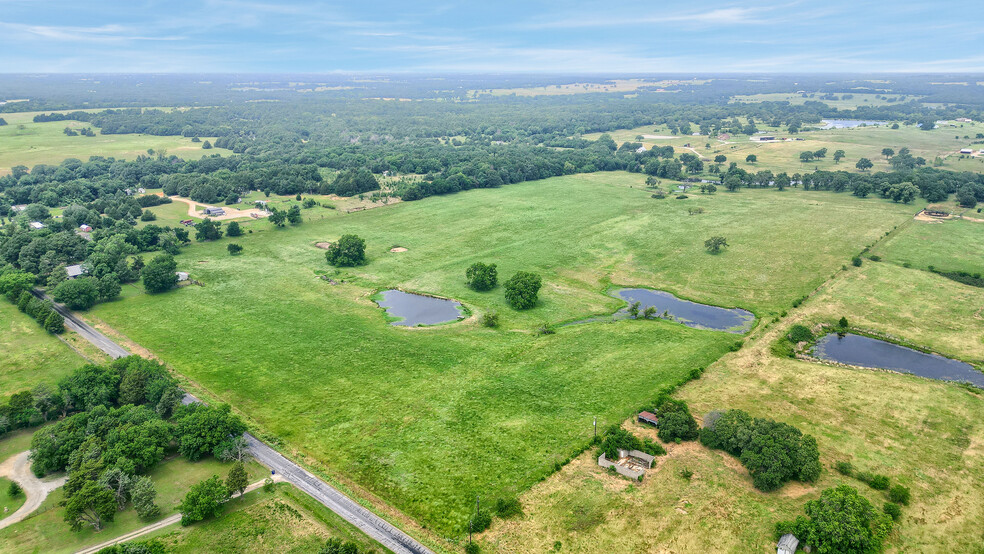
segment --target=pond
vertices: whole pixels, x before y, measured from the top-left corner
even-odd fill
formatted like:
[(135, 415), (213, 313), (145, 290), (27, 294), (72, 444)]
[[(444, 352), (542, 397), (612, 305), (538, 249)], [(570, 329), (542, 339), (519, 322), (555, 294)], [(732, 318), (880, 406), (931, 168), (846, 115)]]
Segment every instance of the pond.
[(823, 120), (824, 125), (820, 129), (832, 129), (855, 128), (864, 125), (868, 126), (881, 125), (885, 124), (885, 122), (878, 121), (858, 120), (852, 120), (833, 119), (829, 120)]
[(962, 382), (969, 382), (979, 387), (984, 387), (984, 375), (969, 364), (934, 354), (929, 354), (888, 342), (859, 335), (845, 334), (842, 338), (836, 334), (829, 334), (819, 339), (813, 350), (813, 355), (821, 359), (852, 365), (874, 368), (887, 369), (939, 380)]
[[(658, 316), (667, 313), (677, 322), (693, 328), (722, 331), (738, 334), (742, 334), (750, 330), (755, 318), (753, 314), (747, 310), (736, 308), (731, 309), (697, 303), (680, 299), (665, 291), (637, 288), (612, 290), (611, 296), (625, 300), (630, 305), (638, 301), (640, 313), (652, 305)], [(624, 307), (611, 316), (595, 317), (570, 323), (567, 325), (595, 322), (629, 319), (628, 307)]]
[(382, 298), (376, 303), (386, 310), (387, 314), (400, 319), (391, 323), (392, 325), (405, 326), (432, 325), (454, 321), (464, 318), (462, 306), (458, 301), (405, 292), (398, 290), (392, 289), (380, 292)]

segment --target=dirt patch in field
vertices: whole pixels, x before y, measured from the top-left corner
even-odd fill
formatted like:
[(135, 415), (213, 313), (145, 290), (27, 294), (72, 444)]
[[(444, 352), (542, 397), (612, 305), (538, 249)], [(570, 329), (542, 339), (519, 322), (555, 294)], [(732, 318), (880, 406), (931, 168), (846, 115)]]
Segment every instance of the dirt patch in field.
[(314, 245), (318, 248), (327, 250), (328, 249), (332, 246), (332, 243), (328, 242), (318, 242)]
[(945, 219), (949, 219), (949, 217), (945, 218), (935, 217), (927, 215), (923, 212), (919, 212), (918, 214), (914, 216), (914, 220), (919, 221), (930, 223), (942, 223)]
[(405, 252), (409, 250), (408, 249), (404, 247), (395, 247), (390, 249), (390, 252), (393, 253)]

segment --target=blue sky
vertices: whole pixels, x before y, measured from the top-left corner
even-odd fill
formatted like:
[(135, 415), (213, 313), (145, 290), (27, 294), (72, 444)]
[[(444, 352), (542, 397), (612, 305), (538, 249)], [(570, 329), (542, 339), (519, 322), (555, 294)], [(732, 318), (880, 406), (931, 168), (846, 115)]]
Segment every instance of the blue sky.
[(600, 72), (879, 72), (984, 72), (984, 12), (978, 2), (829, 0), (805, 2), (665, 2), (657, 0), (630, 2), (527, 1), (459, 2), (365, 1), (327, 2), (286, 0), (95, 1), (0, 0), (0, 72)]

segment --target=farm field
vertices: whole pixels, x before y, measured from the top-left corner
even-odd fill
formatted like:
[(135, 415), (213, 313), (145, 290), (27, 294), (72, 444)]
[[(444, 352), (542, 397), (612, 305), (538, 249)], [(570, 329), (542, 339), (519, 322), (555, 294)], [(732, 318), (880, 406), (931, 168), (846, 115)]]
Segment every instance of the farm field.
[[(34, 319), (18, 310), (17, 306), (2, 298), (0, 302), (0, 400), (4, 400), (12, 394), (31, 388), (41, 382), (53, 384), (86, 361), (66, 344), (43, 329)], [(66, 335), (74, 334), (66, 331)]]
[[(179, 136), (161, 136), (138, 134), (98, 134), (98, 128), (87, 123), (75, 121), (60, 121), (36, 123), (32, 121), (35, 112), (1, 115), (9, 124), (0, 128), (0, 175), (9, 173), (13, 166), (24, 165), (30, 168), (38, 164), (57, 164), (68, 158), (75, 158), (85, 161), (91, 156), (101, 156), (132, 160), (139, 155), (146, 155), (149, 148), (157, 152), (163, 150), (185, 159), (198, 159), (205, 155), (230, 152), (222, 149), (203, 150), (200, 144), (191, 142), (190, 138)], [(95, 137), (64, 135), (63, 130), (67, 127), (78, 129), (91, 126), (97, 133)]]
[[(678, 154), (693, 151), (709, 160), (720, 154), (728, 156), (724, 168), (733, 161), (747, 171), (770, 170), (774, 172), (803, 173), (817, 170), (859, 172), (854, 165), (862, 156), (870, 159), (874, 165), (873, 171), (892, 171), (891, 166), (881, 152), (883, 148), (889, 147), (897, 151), (902, 147), (909, 147), (913, 156), (922, 156), (930, 166), (937, 156), (943, 157), (943, 170), (984, 172), (984, 157), (962, 157), (956, 152), (970, 145), (978, 133), (984, 133), (984, 123), (961, 123), (959, 127), (944, 127), (925, 132), (914, 126), (902, 126), (898, 129), (892, 129), (888, 126), (878, 126), (806, 131), (791, 135), (784, 129), (758, 124), (759, 129), (783, 138), (797, 138), (802, 140), (764, 143), (750, 140), (747, 135), (736, 135), (727, 141), (705, 136), (681, 136), (670, 139), (644, 139), (640, 141), (648, 147), (672, 145)], [(639, 135), (671, 136), (666, 128), (646, 126), (638, 128), (609, 132), (616, 143), (636, 142)], [(806, 163), (800, 161), (799, 154), (804, 151), (816, 151), (822, 148), (828, 148), (827, 157)], [(845, 150), (845, 158), (838, 163), (833, 162), (833, 153), (840, 149)], [(584, 134), (586, 140), (597, 140), (601, 133)], [(757, 162), (751, 163), (745, 161), (749, 153), (757, 156)], [(718, 178), (706, 171), (711, 164), (705, 161), (705, 178)], [(688, 142), (694, 150), (683, 148)]]
[(257, 491), (230, 502), (225, 512), (215, 519), (188, 527), (172, 526), (140, 538), (141, 540), (158, 539), (166, 545), (170, 553), (196, 553), (206, 551), (231, 553), (264, 551), (269, 552), (298, 553), (317, 552), (329, 537), (334, 537), (357, 543), (360, 550), (384, 552), (383, 547), (363, 534), (340, 517), (290, 485), (281, 483), (276, 485), (273, 492)]
[[(716, 360), (736, 339), (735, 335), (690, 329), (664, 321), (573, 326), (544, 337), (530, 336), (534, 327), (613, 312), (621, 304), (603, 293), (608, 284), (654, 286), (697, 301), (749, 308), (760, 316), (775, 315), (824, 281), (862, 248), (912, 216), (917, 207), (820, 192), (755, 190), (661, 201), (650, 199), (639, 174), (607, 173), (564, 177), (430, 199), (336, 217), (309, 220), (297, 228), (274, 229), (265, 221), (248, 222), (254, 233), (236, 239), (245, 249), (243, 256), (229, 257), (225, 240), (188, 247), (177, 258), (179, 268), (205, 284), (151, 297), (129, 289), (124, 300), (96, 306), (92, 314), (163, 358), (182, 374), (336, 476), (343, 476), (445, 536), (460, 533), (476, 493), (488, 498), (518, 494), (553, 471), (553, 465), (579, 452), (591, 437), (591, 417), (598, 415), (600, 425), (620, 421), (691, 370)], [(483, 329), (474, 320), (423, 330), (395, 329), (367, 298), (376, 290), (393, 286), (460, 299), (474, 315), (493, 309), (501, 314), (499, 330)], [(464, 268), (476, 261), (498, 262), (501, 281), (520, 269), (540, 272), (545, 282), (537, 308), (516, 313), (503, 302), (501, 288), (484, 294), (469, 290), (463, 282)], [(335, 240), (342, 233), (355, 233), (367, 239), (369, 265), (352, 269), (330, 270), (315, 242)], [(716, 232), (727, 236), (732, 248), (716, 257), (704, 252), (703, 241)], [(341, 284), (332, 286), (317, 277), (326, 272)], [(690, 206), (704, 206), (704, 215), (687, 216)], [(393, 245), (409, 250), (390, 254)], [(288, 327), (291, 334), (270, 333)]]
[[(0, 531), (0, 552), (40, 552), (53, 553), (74, 552), (81, 548), (101, 543), (115, 537), (131, 532), (148, 524), (176, 513), (176, 507), (192, 485), (216, 474), (225, 479), (231, 465), (211, 458), (192, 463), (178, 456), (163, 462), (148, 473), (158, 491), (156, 502), (161, 508), (161, 515), (153, 520), (141, 520), (131, 506), (117, 514), (114, 521), (106, 524), (101, 532), (96, 532), (89, 526), (78, 532), (72, 532), (64, 520), (64, 508), (58, 505), (63, 498), (63, 489), (59, 488), (47, 497), (38, 510), (26, 519)], [(265, 468), (252, 461), (246, 467), (251, 483), (260, 480), (268, 473)]]
[[(952, 219), (933, 223), (915, 221), (905, 232), (890, 238), (873, 250), (873, 254), (880, 255), (885, 261), (900, 265), (908, 263), (914, 268), (926, 269), (930, 266), (947, 271), (965, 271), (969, 273), (984, 273), (984, 221), (973, 221), (965, 219)], [(966, 217), (984, 218), (969, 209)]]
[[(965, 302), (939, 302), (954, 291), (945, 284), (924, 282), (934, 275), (888, 264), (869, 264), (842, 273), (781, 323), (758, 329), (743, 350), (726, 355), (675, 395), (689, 402), (698, 420), (712, 410), (743, 409), (755, 417), (770, 417), (793, 425), (817, 438), (824, 471), (816, 484), (789, 483), (775, 493), (756, 492), (746, 469), (733, 456), (692, 443), (667, 446), (669, 453), (641, 484), (608, 475), (597, 466), (591, 450), (520, 497), (526, 514), (517, 520), (497, 521), (481, 540), (493, 552), (511, 552), (519, 548), (544, 552), (560, 541), (564, 552), (643, 551), (656, 549), (749, 552), (774, 548), (773, 524), (802, 515), (803, 505), (827, 488), (849, 483), (880, 507), (886, 495), (832, 469), (835, 462), (850, 461), (857, 470), (878, 472), (912, 489), (913, 500), (888, 540), (889, 551), (974, 551), (980, 545), (977, 523), (983, 515), (984, 431), (979, 422), (982, 393), (954, 385), (893, 373), (831, 366), (772, 356), (768, 348), (795, 322), (812, 322), (819, 316), (848, 316), (854, 325), (873, 326), (969, 357), (980, 356), (980, 325), (966, 319)], [(654, 435), (651, 429), (630, 421), (624, 425), (641, 437)], [(946, 318), (965, 318), (958, 327), (933, 328)], [(904, 306), (901, 318), (891, 320), (891, 305)], [(684, 468), (694, 472), (689, 482), (679, 475)], [(894, 285), (901, 289), (895, 293), (883, 290)], [(946, 340), (948, 331), (962, 339)], [(866, 303), (862, 294), (874, 295)]]

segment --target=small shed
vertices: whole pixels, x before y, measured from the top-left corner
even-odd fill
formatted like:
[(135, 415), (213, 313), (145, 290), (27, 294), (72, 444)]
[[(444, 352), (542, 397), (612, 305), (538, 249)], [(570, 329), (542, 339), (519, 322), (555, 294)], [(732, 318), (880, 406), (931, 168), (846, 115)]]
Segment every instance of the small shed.
[(175, 273), (179, 282), (181, 282), (189, 280), (189, 273), (185, 272), (179, 272), (181, 271)]
[(92, 232), (93, 228), (91, 226), (84, 224), (83, 224), (79, 226), (79, 230), (83, 232)]
[(34, 222), (30, 222), (29, 226), (33, 229), (42, 229), (46, 227), (45, 224), (35, 221)]
[(65, 268), (69, 279), (74, 279), (79, 277), (84, 274), (84, 270), (80, 264), (76, 264), (74, 265), (70, 265)]
[(647, 148), (643, 145), (636, 149), (636, 153), (643, 153), (647, 151)]
[(637, 418), (639, 423), (646, 423), (650, 424), (654, 426), (658, 426), (658, 418), (652, 413), (647, 411), (643, 411), (639, 413)]
[(777, 546), (777, 554), (795, 554), (799, 543), (799, 540), (792, 534), (785, 534), (780, 539)]

